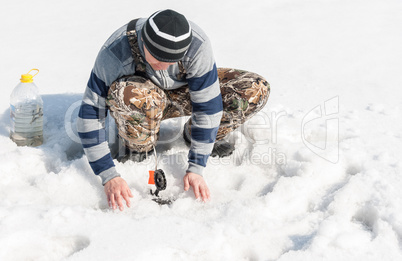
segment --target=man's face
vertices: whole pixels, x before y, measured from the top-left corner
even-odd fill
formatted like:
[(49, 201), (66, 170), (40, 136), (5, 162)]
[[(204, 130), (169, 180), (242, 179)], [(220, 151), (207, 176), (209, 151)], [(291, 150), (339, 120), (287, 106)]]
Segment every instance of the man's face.
[(159, 61), (151, 55), (145, 46), (144, 44), (144, 48), (145, 58), (146, 60), (154, 70), (167, 70), (167, 68), (171, 65), (175, 64), (174, 62), (168, 63), (170, 62), (163, 62)]

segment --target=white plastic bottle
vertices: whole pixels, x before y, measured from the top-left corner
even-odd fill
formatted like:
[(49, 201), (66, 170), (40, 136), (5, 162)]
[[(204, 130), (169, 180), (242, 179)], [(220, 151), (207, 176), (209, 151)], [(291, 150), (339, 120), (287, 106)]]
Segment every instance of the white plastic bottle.
[[(39, 73), (39, 69), (32, 69), (26, 74), (21, 75), (20, 83), (15, 87), (10, 97), (10, 107), (11, 125), (10, 138), (19, 146), (29, 146), (33, 147), (41, 145), (43, 142), (43, 102), (39, 94), (38, 88), (33, 81), (33, 77)], [(29, 74), (33, 71), (37, 72), (34, 74)]]

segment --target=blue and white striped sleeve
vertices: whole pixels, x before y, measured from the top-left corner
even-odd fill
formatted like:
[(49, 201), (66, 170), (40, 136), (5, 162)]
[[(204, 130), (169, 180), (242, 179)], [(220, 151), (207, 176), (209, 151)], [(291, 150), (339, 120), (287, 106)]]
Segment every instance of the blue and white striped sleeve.
[(82, 101), (77, 122), (77, 130), (90, 165), (95, 174), (101, 177), (103, 185), (110, 180), (116, 177), (120, 176), (117, 172), (112, 158), (106, 137), (105, 121), (107, 114), (106, 99), (111, 82), (124, 74), (124, 69), (121, 62), (110, 49), (103, 47), (99, 53), (89, 79)]
[(189, 166), (186, 172), (191, 172), (202, 175), (204, 168), (206, 167), (207, 161), (212, 151), (221, 120), (223, 108), (222, 99), (218, 77), (217, 68), (214, 60), (211, 46), (208, 40), (201, 45), (194, 57), (193, 64), (189, 67), (187, 79), (189, 86), (192, 107), (191, 146), (188, 157)]

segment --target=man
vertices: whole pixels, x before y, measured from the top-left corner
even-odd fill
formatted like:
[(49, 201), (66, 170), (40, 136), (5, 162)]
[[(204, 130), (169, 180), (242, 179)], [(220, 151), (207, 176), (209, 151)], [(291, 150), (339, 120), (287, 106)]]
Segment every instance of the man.
[(115, 120), (123, 149), (119, 151), (117, 160), (121, 162), (128, 160), (141, 161), (145, 154), (153, 150), (157, 141), (161, 120), (188, 115), (192, 117), (185, 125), (183, 136), (187, 143), (191, 144), (188, 159), (189, 165), (183, 180), (186, 192), (192, 186), (196, 199), (200, 197), (205, 201), (210, 199), (210, 192), (202, 175), (208, 159), (209, 155), (227, 156), (232, 153), (234, 146), (224, 141), (224, 137), (261, 109), (265, 104), (269, 95), (269, 84), (259, 75), (243, 71), (230, 69), (217, 69), (208, 37), (197, 25), (187, 20), (183, 15), (171, 10), (161, 10), (148, 17), (134, 20), (120, 28), (106, 41), (98, 55), (84, 95), (77, 123), (78, 132), (91, 167), (96, 175), (100, 175), (110, 207), (123, 210), (123, 198), (129, 208), (132, 195), (126, 182), (116, 171), (106, 138), (104, 124), (108, 109)]

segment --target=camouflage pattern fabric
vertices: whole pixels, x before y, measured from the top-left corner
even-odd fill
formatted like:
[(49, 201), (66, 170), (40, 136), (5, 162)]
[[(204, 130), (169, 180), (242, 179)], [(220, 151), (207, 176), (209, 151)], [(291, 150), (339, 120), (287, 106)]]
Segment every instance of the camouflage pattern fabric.
[(124, 141), (124, 145), (131, 150), (139, 152), (150, 151), (156, 143), (161, 121), (167, 104), (167, 98), (165, 92), (154, 84), (149, 80), (139, 76), (123, 77), (112, 83), (106, 101), (110, 111), (111, 115), (115, 120), (118, 130), (119, 137)]
[(217, 135), (217, 141), (222, 139), (249, 119), (263, 108), (267, 102), (270, 92), (270, 85), (265, 79), (256, 73), (236, 69), (220, 68), (218, 70), (218, 74), (223, 102), (223, 114), (220, 126)]
[[(112, 116), (115, 120), (118, 128), (119, 135), (124, 141), (125, 145), (131, 150), (141, 152), (150, 151), (156, 143), (160, 127), (160, 122), (165, 119), (184, 116), (190, 116), (192, 108), (188, 86), (184, 86), (178, 89), (172, 90), (163, 90), (155, 85), (150, 80), (137, 76), (123, 77), (114, 82), (110, 88), (106, 103), (109, 107)], [(270, 92), (270, 87), (268, 83), (264, 78), (257, 74), (241, 70), (224, 68), (218, 68), (218, 74), (223, 102), (223, 115), (217, 136), (217, 140), (221, 140), (231, 132), (237, 128), (263, 108), (267, 102)], [(190, 131), (191, 120), (186, 124)]]
[(145, 64), (140, 52), (138, 45), (138, 39), (136, 30), (130, 30), (132, 31), (127, 31), (126, 33), (131, 50), (132, 55), (136, 65), (136, 70), (137, 74), (139, 73), (145, 76), (146, 65)]

